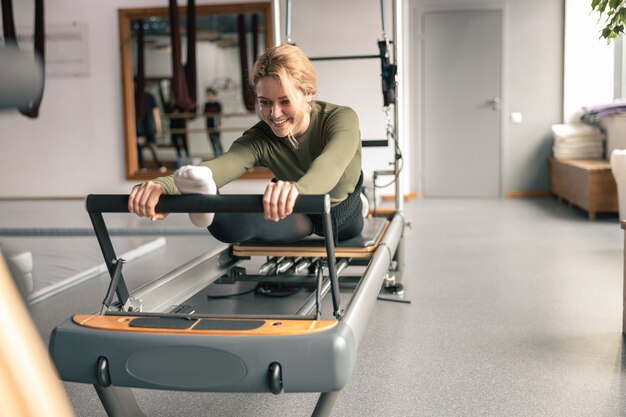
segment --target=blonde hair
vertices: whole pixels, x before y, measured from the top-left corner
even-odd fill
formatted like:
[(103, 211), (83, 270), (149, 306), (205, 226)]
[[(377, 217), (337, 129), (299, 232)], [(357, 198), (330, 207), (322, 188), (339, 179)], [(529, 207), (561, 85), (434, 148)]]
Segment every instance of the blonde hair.
[(262, 78), (270, 76), (278, 79), (286, 94), (292, 106), (296, 107), (296, 115), (294, 119), (294, 129), (287, 135), (288, 139), (293, 146), (297, 148), (297, 141), (293, 134), (294, 131), (298, 131), (303, 126), (305, 119), (304, 115), (311, 110), (310, 105), (298, 99), (299, 94), (311, 96), (317, 94), (317, 78), (315, 70), (311, 62), (301, 49), (287, 43), (267, 50), (257, 58), (253, 70), (252, 79), (254, 87)]

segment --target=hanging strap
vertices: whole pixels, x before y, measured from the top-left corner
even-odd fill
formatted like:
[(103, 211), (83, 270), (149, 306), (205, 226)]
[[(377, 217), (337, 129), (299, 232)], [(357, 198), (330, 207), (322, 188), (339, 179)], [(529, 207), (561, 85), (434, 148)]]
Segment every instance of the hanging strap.
[(178, 9), (176, 0), (169, 0), (169, 13), (171, 29), (172, 61), (172, 88), (176, 104), (180, 108), (187, 111), (194, 111), (195, 105), (190, 96), (184, 69), (181, 60), (180, 33), (180, 27)]
[(137, 120), (143, 120), (146, 115), (146, 103), (144, 91), (145, 89), (145, 76), (144, 53), (144, 24), (142, 19), (138, 19), (137, 38), (137, 73), (135, 81), (135, 116)]
[[(44, 5), (43, 0), (35, 0), (35, 13), (34, 24), (35, 28), (34, 39), (34, 47), (35, 55), (40, 60), (42, 69), (44, 71), (45, 57), (45, 39), (44, 16)], [(13, 14), (12, 0), (1, 0), (2, 16), (4, 37), (6, 46), (14, 45), (17, 49), (18, 45)], [(20, 113), (30, 118), (37, 118), (43, 94), (45, 79), (45, 74), (41, 89), (41, 94), (26, 107), (19, 109)]]
[(5, 45), (7, 46), (11, 45), (17, 47), (16, 33), (15, 28), (13, 17), (13, 13), (12, 0), (2, 0), (1, 3), (2, 9), (2, 13), (3, 29), (5, 40)]
[(254, 93), (250, 85), (249, 74), (248, 52), (247, 43), (245, 17), (242, 13), (237, 15), (238, 39), (240, 56), (241, 78), (242, 94), (245, 107), (248, 111), (254, 111), (255, 107), (255, 98)]
[(257, 61), (256, 60), (258, 56), (259, 34), (259, 15), (256, 13), (252, 15), (252, 40), (253, 38), (252, 53), (253, 61)]
[(396, 84), (395, 79), (397, 71), (397, 65), (390, 62), (388, 48), (388, 40), (385, 36), (383, 39), (378, 41), (379, 51), (380, 49), (381, 71), (381, 76), (382, 88), (384, 107), (388, 107), (396, 102)]
[(193, 103), (193, 107), (187, 110), (195, 112), (196, 111), (195, 107), (197, 103), (197, 88), (196, 55), (196, 15), (195, 0), (188, 0), (187, 9), (187, 61), (185, 65), (186, 84), (187, 84), (190, 101)]
[(391, 43), (386, 33), (384, 7), (384, 0), (380, 0), (380, 9), (382, 28), (381, 40), (378, 41), (379, 50), (379, 54), (381, 62), (381, 74), (382, 88), (384, 107), (387, 108), (392, 104), (396, 104), (396, 82), (395, 78), (397, 73), (397, 63), (391, 62), (389, 50)]

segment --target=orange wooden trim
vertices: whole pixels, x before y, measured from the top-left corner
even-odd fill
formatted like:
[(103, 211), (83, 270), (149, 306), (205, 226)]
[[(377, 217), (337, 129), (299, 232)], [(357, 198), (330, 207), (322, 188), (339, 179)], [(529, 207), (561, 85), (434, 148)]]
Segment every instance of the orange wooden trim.
[[(233, 255), (242, 257), (259, 256), (268, 256), (307, 257), (326, 257), (326, 248), (301, 248), (301, 249), (293, 247), (289, 248), (279, 247), (262, 247), (254, 248), (248, 247), (244, 248), (238, 247), (233, 249)], [(335, 247), (335, 254), (337, 258), (370, 258), (375, 250), (375, 246), (371, 249), (367, 248), (353, 251), (343, 250), (340, 253)]]
[[(238, 179), (254, 180), (261, 179), (270, 179), (274, 177), (270, 170), (261, 167), (257, 167), (247, 171)], [(172, 175), (175, 171), (169, 167), (166, 172), (161, 172), (155, 169), (143, 171), (138, 171), (132, 175), (132, 179), (144, 180), (148, 180), (153, 179), (160, 176), (168, 175)]]
[[(414, 190), (404, 195), (404, 201), (409, 201), (409, 200), (417, 198), (417, 194)], [(382, 201), (386, 201), (387, 202), (391, 201), (395, 201), (395, 195), (382, 195), (381, 198)]]
[(263, 320), (264, 324), (260, 327), (252, 330), (235, 330), (231, 331), (223, 330), (193, 330), (201, 321), (214, 320), (226, 320), (241, 321), (237, 319), (198, 318), (197, 322), (190, 329), (167, 329), (132, 327), (129, 326), (130, 321), (141, 316), (111, 316), (89, 315), (73, 315), (73, 321), (78, 325), (94, 329), (113, 331), (121, 331), (141, 333), (175, 334), (184, 335), (221, 336), (284, 336), (314, 333), (329, 330), (339, 323), (335, 320), (314, 320), (250, 319), (245, 319), (246, 321), (253, 320)]
[[(233, 255), (242, 257), (257, 256), (286, 256), (295, 257), (299, 256), (308, 257), (326, 257), (326, 250), (325, 246), (308, 247), (286, 246), (255, 246), (233, 245)], [(384, 225), (383, 229), (379, 234), (373, 245), (365, 247), (335, 247), (335, 256), (339, 258), (370, 258), (377, 248), (389, 225), (388, 220)]]
[(551, 161), (557, 162), (561, 164), (568, 165), (583, 169), (587, 171), (596, 171), (594, 170), (603, 171), (611, 171), (610, 162), (604, 159), (593, 159), (571, 160), (564, 160), (555, 158), (551, 158)]
[(256, 167), (244, 173), (239, 179), (266, 179), (271, 180), (274, 176), (272, 172), (269, 169), (261, 167)]
[(539, 198), (548, 197), (551, 195), (549, 191), (508, 191), (510, 192), (506, 192), (505, 197), (508, 198)]
[[(255, 12), (263, 12), (267, 15), (271, 15), (271, 6), (269, 2), (253, 2), (249, 3), (239, 3), (211, 5), (196, 5), (196, 15), (227, 14)], [(169, 15), (168, 7), (143, 7), (141, 8), (130, 8), (118, 9), (118, 13), (122, 14), (129, 19), (138, 19), (147, 18), (151, 16), (156, 16), (165, 17)], [(186, 12), (186, 7), (182, 6), (178, 6), (178, 12), (180, 16), (185, 16)], [(271, 26), (270, 31), (271, 34)]]
[[(395, 213), (397, 209), (393, 208), (377, 208), (375, 211), (376, 215), (390, 215)], [(374, 214), (374, 209), (371, 209), (370, 212), (370, 216), (373, 216)]]
[(138, 158), (136, 146), (137, 139), (136, 134), (135, 118), (134, 95), (134, 83), (132, 71), (132, 63), (130, 39), (131, 39), (130, 18), (123, 10), (118, 10), (119, 49), (120, 55), (120, 62), (122, 97), (122, 107), (121, 105), (124, 134), (124, 143), (125, 169), (126, 179), (132, 179), (136, 177), (132, 176), (138, 171)]

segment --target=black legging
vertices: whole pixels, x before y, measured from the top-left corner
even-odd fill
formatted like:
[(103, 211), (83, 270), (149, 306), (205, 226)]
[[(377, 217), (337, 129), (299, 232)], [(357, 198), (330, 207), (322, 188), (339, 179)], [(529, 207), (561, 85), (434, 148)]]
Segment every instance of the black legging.
[[(301, 213), (294, 213), (277, 222), (265, 219), (262, 213), (223, 213), (215, 213), (212, 224), (207, 228), (215, 238), (226, 243), (237, 243), (251, 240), (269, 242), (283, 242), (287, 243), (300, 240), (314, 233), (320, 236), (324, 235), (322, 219), (321, 215), (313, 215)], [(333, 235), (335, 241), (350, 239), (359, 235), (363, 227), (361, 192), (363, 174), (361, 173), (354, 191), (342, 202), (331, 208)]]
[(291, 242), (299, 240), (312, 234), (313, 230), (313, 224), (311, 220), (307, 215), (300, 213), (294, 213), (277, 222), (265, 219), (262, 213), (216, 213), (212, 223), (208, 229), (215, 238), (226, 243), (233, 243), (242, 242), (250, 240), (259, 240), (271, 242)]
[[(321, 223), (320, 215), (311, 215), (300, 213), (294, 213), (277, 222), (265, 219), (262, 213), (216, 213), (213, 221), (208, 229), (215, 238), (226, 243), (237, 243), (252, 240), (270, 242), (283, 242), (287, 243), (300, 240), (314, 233), (314, 223)], [(344, 240), (352, 238), (360, 234), (363, 227), (363, 219), (360, 213), (341, 229), (333, 231), (339, 235), (334, 238)]]

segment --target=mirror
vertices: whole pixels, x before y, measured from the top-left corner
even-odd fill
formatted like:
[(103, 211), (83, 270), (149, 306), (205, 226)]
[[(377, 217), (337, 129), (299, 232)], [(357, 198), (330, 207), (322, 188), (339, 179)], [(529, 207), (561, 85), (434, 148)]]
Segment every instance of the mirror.
[[(269, 2), (196, 6), (196, 111), (181, 110), (176, 106), (171, 89), (172, 81), (172, 48), (168, 7), (118, 10), (123, 97), (126, 179), (149, 179), (169, 173), (182, 165), (210, 159), (229, 148), (232, 142), (259, 119), (254, 109), (246, 108), (243, 89), (248, 87), (248, 81), (243, 82), (241, 62), (246, 58), (249, 71), (254, 63), (254, 52), (261, 53), (272, 45), (271, 6)], [(154, 116), (152, 122), (136, 121), (134, 85), (137, 81), (139, 36), (143, 36), (143, 61), (147, 107)], [(186, 7), (178, 7), (182, 64), (186, 63)], [(248, 178), (272, 178), (266, 169), (256, 169), (244, 175)], [(239, 38), (245, 32), (246, 48), (242, 53)], [(143, 34), (139, 35), (139, 26), (143, 26)]]

